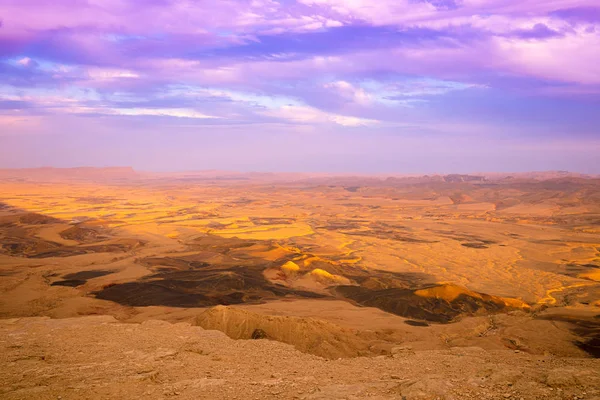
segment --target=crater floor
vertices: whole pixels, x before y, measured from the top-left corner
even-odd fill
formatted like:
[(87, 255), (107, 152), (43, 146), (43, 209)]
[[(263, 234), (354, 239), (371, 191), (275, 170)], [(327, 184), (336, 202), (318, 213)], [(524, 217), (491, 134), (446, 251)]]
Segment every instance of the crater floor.
[[(175, 393), (227, 398), (245, 384), (259, 397), (278, 395), (331, 399), (334, 393), (416, 398), (418, 390), (463, 398), (511, 398), (591, 398), (593, 384), (573, 376), (580, 374), (593, 382), (600, 343), (600, 179), (547, 175), (467, 179), (463, 177), (287, 177), (283, 179), (233, 175), (222, 179), (191, 176), (140, 176), (117, 179), (53, 179), (0, 177), (0, 317), (9, 368), (3, 372), (5, 396), (73, 396), (78, 389), (93, 398), (132, 390), (130, 397)], [(225, 347), (186, 351), (186, 345), (209, 337)], [(142, 348), (135, 346), (131, 331), (140, 336)], [(206, 372), (194, 377), (192, 366)], [(103, 333), (93, 343), (93, 329)], [(222, 335), (202, 329), (219, 329)], [(133, 385), (125, 377), (137, 377)], [(161, 356), (159, 350), (175, 354)]]

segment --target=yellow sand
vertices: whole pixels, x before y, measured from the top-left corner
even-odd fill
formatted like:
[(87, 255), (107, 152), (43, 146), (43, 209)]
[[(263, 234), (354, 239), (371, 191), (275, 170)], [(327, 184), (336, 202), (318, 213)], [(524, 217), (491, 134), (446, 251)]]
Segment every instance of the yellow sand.
[(422, 297), (432, 297), (442, 299), (449, 302), (453, 301), (462, 294), (477, 298), (482, 299), (481, 295), (477, 293), (462, 287), (450, 284), (446, 284), (444, 285), (437, 286), (430, 288), (415, 291), (415, 294)]
[(296, 272), (300, 270), (300, 268), (297, 264), (292, 261), (289, 261), (282, 265), (281, 268), (284, 272)]

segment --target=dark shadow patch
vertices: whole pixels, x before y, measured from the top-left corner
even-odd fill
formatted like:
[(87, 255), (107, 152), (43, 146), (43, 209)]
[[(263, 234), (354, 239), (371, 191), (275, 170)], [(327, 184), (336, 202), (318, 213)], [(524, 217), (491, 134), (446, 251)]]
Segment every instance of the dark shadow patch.
[(174, 286), (172, 282), (159, 282), (131, 282), (109, 286), (96, 293), (96, 298), (113, 301), (117, 303), (132, 306), (153, 306), (196, 307), (217, 305), (206, 296), (200, 293), (192, 293), (180, 290)]
[(410, 243), (435, 243), (435, 241), (431, 241), (427, 240), (419, 239), (412, 237), (396, 235), (394, 235), (392, 239), (395, 240)]
[(454, 321), (458, 316), (496, 313), (509, 310), (501, 299), (482, 293), (477, 293), (477, 297), (461, 294), (451, 301), (435, 297), (424, 297), (416, 295), (414, 289), (393, 288), (378, 290), (372, 290), (364, 287), (354, 286), (339, 286), (332, 289), (335, 293), (361, 305), (378, 308), (384, 311), (408, 318), (440, 323), (449, 323)]
[(545, 245), (558, 246), (565, 247), (569, 245), (562, 240), (558, 239), (540, 240), (534, 239), (530, 239), (529, 242), (535, 244)]
[(52, 283), (51, 282), (51, 286), (59, 286), (76, 287), (80, 286), (86, 283), (86, 280), (70, 279), (66, 280), (57, 281)]
[(600, 314), (590, 317), (582, 317), (567, 315), (560, 315), (546, 315), (539, 316), (536, 318), (553, 321), (559, 321), (569, 323), (572, 332), (580, 338), (574, 341), (574, 344), (594, 358), (600, 358)]
[(252, 332), (251, 339), (268, 339), (268, 335), (266, 333), (263, 329), (256, 329)]
[(64, 279), (69, 280), (84, 280), (86, 281), (94, 278), (103, 276), (108, 275), (115, 272), (114, 270), (91, 270), (89, 271), (82, 271), (65, 275), (63, 277)]
[(98, 298), (116, 302), (123, 305), (136, 306), (205, 307), (220, 305), (228, 305), (246, 303), (258, 303), (283, 297), (322, 298), (326, 296), (311, 292), (290, 289), (279, 285), (272, 284), (263, 277), (262, 268), (240, 267), (222, 269), (218, 267), (188, 270), (162, 271), (139, 281), (110, 285), (93, 294)]
[(421, 327), (427, 327), (430, 325), (426, 322), (423, 321), (407, 320), (403, 322), (407, 324), (407, 325)]
[(577, 341), (575, 342), (578, 347), (595, 358), (600, 358), (600, 337), (595, 337), (590, 339), (586, 339), (582, 341)]
[(433, 232), (445, 238), (446, 238), (465, 243), (461, 243), (463, 246), (477, 248), (485, 248), (483, 247), (474, 247), (474, 245), (489, 245), (498, 243), (494, 240), (482, 238), (474, 235), (465, 234), (457, 233), (453, 231), (441, 230), (430, 230)]
[(161, 257), (150, 257), (139, 260), (141, 264), (147, 267), (158, 267), (156, 271), (166, 272), (176, 270), (184, 270), (204, 268), (210, 267), (210, 264), (206, 262), (191, 260), (183, 258)]
[(79, 249), (69, 248), (65, 248), (61, 249), (43, 252), (37, 254), (26, 256), (26, 257), (35, 259), (55, 257), (67, 257), (79, 255), (87, 254), (87, 252), (83, 250)]
[(477, 249), (485, 249), (490, 248), (483, 243), (462, 243), (461, 245), (465, 247)]

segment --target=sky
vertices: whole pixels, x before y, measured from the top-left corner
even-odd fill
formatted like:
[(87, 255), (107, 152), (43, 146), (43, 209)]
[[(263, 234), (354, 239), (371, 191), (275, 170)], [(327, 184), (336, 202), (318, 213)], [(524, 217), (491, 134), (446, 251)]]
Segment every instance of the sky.
[(0, 0), (0, 168), (98, 166), (132, 166), (138, 170), (169, 171), (213, 169), (247, 171), (286, 171), (370, 173), (448, 173), (455, 172), (561, 170), (600, 174), (600, 1), (594, 0), (84, 0)]

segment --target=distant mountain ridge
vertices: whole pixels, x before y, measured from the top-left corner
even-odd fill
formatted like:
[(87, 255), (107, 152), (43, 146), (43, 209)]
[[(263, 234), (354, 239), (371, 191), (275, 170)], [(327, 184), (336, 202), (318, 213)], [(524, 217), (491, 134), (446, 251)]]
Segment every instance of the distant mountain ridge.
[(217, 170), (187, 171), (179, 172), (157, 172), (137, 171), (131, 166), (117, 166), (115, 167), (84, 167), (62, 168), (50, 167), (11, 169), (0, 169), (0, 179), (6, 180), (47, 181), (67, 180), (74, 181), (117, 181), (122, 180), (161, 179), (193, 181), (240, 182), (299, 182), (328, 185), (383, 185), (437, 183), (483, 183), (491, 181), (529, 180), (540, 181), (560, 179), (598, 179), (600, 175), (590, 175), (566, 171), (538, 171), (511, 173), (492, 172), (484, 173), (458, 174), (359, 174), (345, 173), (271, 172), (244, 172)]

